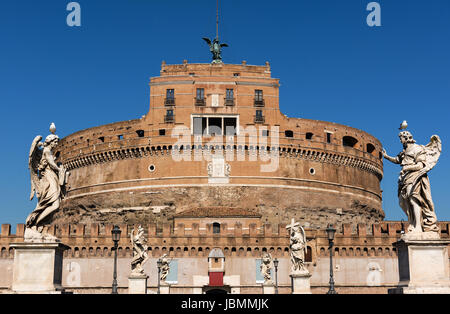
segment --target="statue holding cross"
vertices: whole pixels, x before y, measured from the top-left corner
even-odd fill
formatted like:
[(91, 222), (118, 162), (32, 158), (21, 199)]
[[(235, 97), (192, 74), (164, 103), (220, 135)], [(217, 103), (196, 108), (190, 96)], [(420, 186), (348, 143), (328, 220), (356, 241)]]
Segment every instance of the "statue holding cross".
[(301, 226), (299, 222), (295, 222), (294, 218), (291, 219), (291, 224), (286, 226), (286, 229), (289, 229), (290, 239), (290, 244), (291, 268), (291, 272), (294, 273), (304, 272), (308, 272), (304, 264), (306, 252), (306, 235), (304, 230)]

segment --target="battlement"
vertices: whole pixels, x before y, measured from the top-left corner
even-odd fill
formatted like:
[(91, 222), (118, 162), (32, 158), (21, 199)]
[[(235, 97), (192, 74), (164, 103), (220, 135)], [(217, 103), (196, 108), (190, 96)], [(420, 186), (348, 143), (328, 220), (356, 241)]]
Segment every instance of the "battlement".
[[(205, 229), (199, 228), (198, 224), (193, 224), (192, 228), (185, 228), (183, 224), (178, 224), (175, 228), (169, 223), (158, 226), (154, 223), (143, 227), (146, 232), (149, 253), (153, 256), (164, 254), (171, 256), (207, 256), (212, 248), (217, 247), (221, 248), (226, 256), (237, 256), (241, 257), (258, 256), (263, 252), (269, 252), (277, 257), (289, 256), (289, 237), (285, 223), (274, 226), (267, 224), (259, 227), (255, 224), (250, 224), (248, 228), (243, 228), (239, 222), (232, 226), (222, 224), (218, 233), (209, 223)], [(370, 225), (360, 224), (355, 225), (345, 224), (338, 228), (334, 242), (335, 254), (339, 256), (394, 256), (396, 252), (392, 244), (397, 241), (401, 234), (408, 227), (406, 222), (387, 221), (382, 223)], [(55, 235), (65, 244), (71, 248), (65, 252), (65, 257), (107, 257), (112, 255), (114, 245), (111, 236), (112, 224), (101, 225), (96, 223), (89, 226), (81, 224), (50, 226), (45, 228), (48, 233)], [(305, 228), (311, 261), (328, 254), (328, 241), (326, 231)], [(11, 233), (11, 225), (2, 223), (0, 237), (0, 258), (13, 258), (14, 254), (9, 244), (22, 241), (25, 229), (24, 224), (18, 224), (15, 235)], [(130, 240), (130, 233), (134, 226), (124, 225), (119, 225), (122, 235), (119, 244), (119, 257), (132, 257), (132, 246)], [(441, 238), (449, 238), (450, 222), (440, 222)]]

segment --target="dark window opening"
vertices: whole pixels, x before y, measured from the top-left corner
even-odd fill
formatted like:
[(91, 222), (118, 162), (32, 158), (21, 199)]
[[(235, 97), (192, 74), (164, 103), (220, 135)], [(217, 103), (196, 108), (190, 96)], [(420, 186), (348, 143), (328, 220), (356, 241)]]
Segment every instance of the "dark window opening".
[(164, 129), (160, 129), (159, 132), (160, 137), (161, 136), (165, 136), (166, 134), (166, 130)]
[(215, 136), (216, 135), (222, 135), (222, 118), (209, 118), (209, 135)]
[(262, 136), (264, 137), (268, 137), (269, 135), (269, 130), (262, 130)]
[(123, 140), (123, 135), (118, 135), (118, 139), (120, 140)]
[(290, 130), (286, 130), (285, 133), (285, 137), (292, 138), (294, 137), (293, 133), (294, 132)]
[(263, 110), (256, 110), (256, 116), (258, 117), (262, 117), (263, 116), (262, 111)]
[(100, 137), (98, 138), (103, 144), (105, 141), (105, 137)]
[(234, 136), (238, 133), (236, 133), (237, 125), (237, 119), (235, 118), (224, 118), (224, 121), (225, 135), (230, 136)]
[(348, 147), (355, 147), (355, 146), (358, 142), (358, 140), (350, 136), (344, 136), (343, 139), (343, 146)]
[(213, 223), (213, 234), (219, 234), (220, 232), (220, 223)]
[(307, 134), (306, 132), (306, 136), (305, 136), (307, 140), (312, 140), (313, 136), (313, 133), (308, 132)]
[(367, 143), (367, 152), (371, 154), (372, 153), (375, 151), (375, 147), (374, 145), (369, 143), (368, 145)]
[(144, 137), (145, 132), (143, 131), (145, 130), (137, 130), (136, 132), (139, 138), (140, 137)]
[(331, 143), (331, 133), (326, 133), (326, 135), (327, 143)]

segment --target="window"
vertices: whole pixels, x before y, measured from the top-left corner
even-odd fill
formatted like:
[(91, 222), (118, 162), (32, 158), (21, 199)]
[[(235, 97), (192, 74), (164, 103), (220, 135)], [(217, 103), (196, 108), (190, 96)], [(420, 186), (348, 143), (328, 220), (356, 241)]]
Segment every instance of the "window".
[(166, 112), (167, 117), (168, 116), (173, 116), (173, 114), (174, 114), (172, 109), (168, 110)]
[(331, 143), (331, 133), (328, 133), (327, 131), (326, 136), (327, 143)]
[(269, 135), (269, 130), (262, 130), (262, 137), (268, 137)]
[(98, 138), (103, 144), (105, 141), (105, 137), (100, 137)]
[(289, 130), (286, 130), (285, 133), (285, 137), (292, 138), (293, 138), (293, 131)]
[(166, 98), (169, 99), (174, 99), (174, 89), (167, 89), (166, 92)]
[(206, 135), (207, 129), (207, 118), (198, 117), (194, 117), (193, 120), (193, 134), (196, 135)]
[(222, 118), (209, 118), (209, 129), (208, 127), (209, 132), (208, 133), (213, 136), (218, 135), (222, 135)]
[(262, 110), (256, 110), (256, 117), (262, 117), (263, 115), (262, 114)]
[(308, 140), (312, 140), (313, 136), (313, 133), (308, 132), (308, 134), (307, 132), (305, 138)]
[(118, 139), (120, 140), (123, 140), (123, 135), (118, 135)]
[(213, 224), (213, 234), (220, 234), (220, 223), (216, 223), (218, 222), (214, 223)]
[(237, 117), (224, 117), (216, 116), (214, 117), (193, 117), (192, 123), (193, 123), (192, 127), (193, 135), (222, 135), (233, 136), (237, 134)]
[(137, 130), (136, 132), (139, 138), (140, 137), (144, 137), (145, 132), (143, 131), (145, 130)]
[(372, 153), (375, 151), (375, 146), (373, 144), (369, 143), (368, 145), (367, 143), (367, 152), (371, 154)]
[(226, 89), (226, 99), (229, 100), (233, 100), (234, 98), (234, 90), (232, 89)]
[(358, 140), (350, 136), (344, 136), (343, 139), (343, 146), (348, 147), (355, 147), (358, 142)]
[(224, 118), (224, 121), (225, 135), (230, 136), (235, 136), (236, 134), (237, 123), (237, 119), (235, 118)]
[(166, 130), (164, 129), (160, 129), (159, 132), (160, 137), (161, 136), (165, 136), (166, 134)]
[(197, 88), (196, 97), (196, 99), (201, 100), (205, 99), (204, 98), (204, 88)]
[(261, 90), (255, 90), (255, 101), (262, 101), (263, 99), (263, 91)]

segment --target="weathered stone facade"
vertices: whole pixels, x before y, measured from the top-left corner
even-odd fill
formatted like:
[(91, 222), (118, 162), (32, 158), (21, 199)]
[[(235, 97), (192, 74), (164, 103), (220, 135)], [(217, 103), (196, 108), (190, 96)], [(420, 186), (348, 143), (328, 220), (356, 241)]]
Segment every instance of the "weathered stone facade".
[[(162, 65), (161, 75), (150, 80), (150, 111), (140, 119), (104, 125), (77, 132), (62, 139), (56, 154), (70, 173), (66, 196), (60, 212), (55, 215), (53, 223), (168, 223), (175, 213), (203, 206), (223, 206), (240, 207), (258, 211), (266, 223), (285, 223), (292, 217), (316, 227), (324, 227), (328, 222), (343, 223), (351, 222), (372, 223), (381, 222), (384, 217), (380, 184), (383, 173), (380, 142), (366, 132), (335, 123), (286, 117), (279, 110), (279, 80), (271, 77), (270, 65), (261, 66), (218, 64), (190, 64), (185, 62), (181, 65)], [(228, 172), (224, 181), (211, 180), (210, 166), (212, 154), (221, 154), (226, 157)], [(234, 133), (226, 133), (227, 122), (243, 129)], [(277, 159), (276, 168), (268, 172), (261, 170), (272, 162), (275, 155)], [(205, 132), (197, 136), (194, 118)], [(213, 136), (212, 129), (220, 123), (220, 135)], [(187, 135), (180, 135), (180, 128), (187, 130)], [(173, 157), (181, 152), (184, 159)]]

